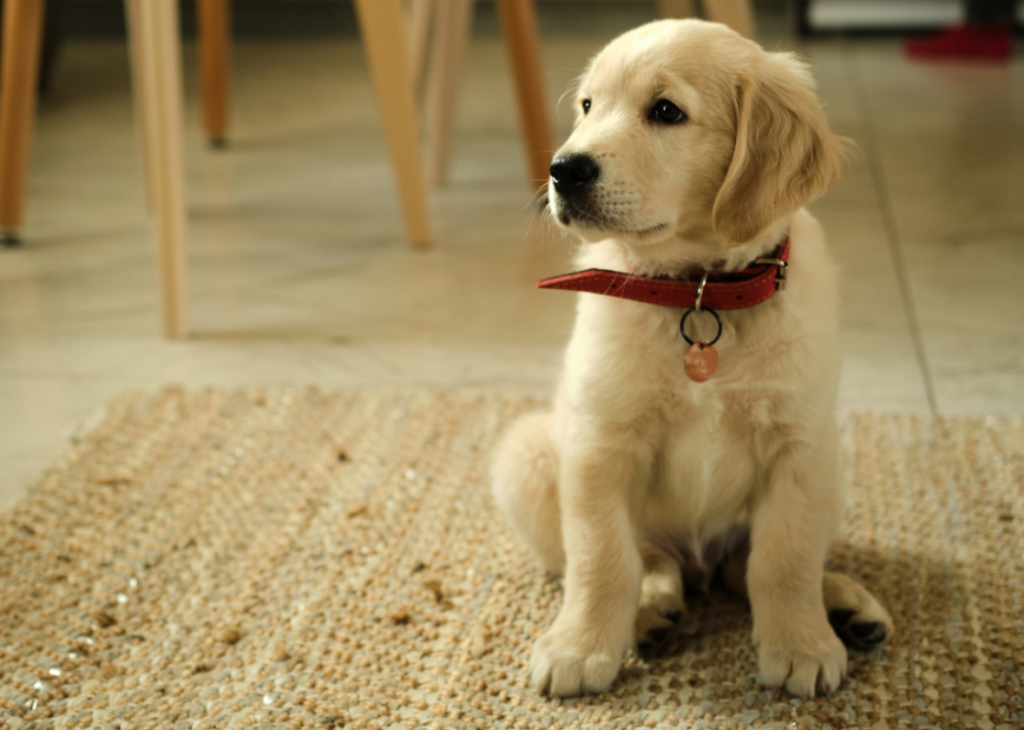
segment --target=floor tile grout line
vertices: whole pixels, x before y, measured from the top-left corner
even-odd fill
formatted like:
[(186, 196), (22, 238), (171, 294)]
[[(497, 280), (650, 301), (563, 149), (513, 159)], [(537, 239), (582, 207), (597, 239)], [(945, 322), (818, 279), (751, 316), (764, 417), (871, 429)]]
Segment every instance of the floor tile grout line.
[(886, 234), (888, 247), (892, 258), (904, 311), (908, 319), (916, 357), (923, 381), (930, 410), (934, 414), (938, 413), (937, 400), (933, 380), (913, 299), (904, 251), (879, 154), (879, 145), (874, 125), (868, 112), (866, 94), (861, 76), (850, 46), (846, 44), (846, 65), (848, 77), (857, 102), (858, 120), (864, 141), (865, 155)]

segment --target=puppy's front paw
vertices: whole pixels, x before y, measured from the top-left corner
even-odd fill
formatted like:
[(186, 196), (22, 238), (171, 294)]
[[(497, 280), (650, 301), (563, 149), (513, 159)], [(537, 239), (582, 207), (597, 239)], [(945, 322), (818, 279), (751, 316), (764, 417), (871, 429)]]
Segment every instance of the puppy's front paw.
[(759, 642), (759, 683), (772, 687), (783, 685), (790, 693), (803, 698), (814, 697), (816, 693), (827, 695), (838, 688), (846, 674), (847, 660), (846, 648), (823, 618), (820, 626), (810, 627), (791, 626), (785, 632), (765, 632)]
[(608, 689), (617, 675), (627, 647), (600, 640), (603, 632), (576, 628), (571, 626), (561, 627), (557, 621), (555, 625), (550, 629), (534, 644), (530, 664), (531, 683), (538, 692), (557, 697), (579, 695), (585, 693), (600, 693)]

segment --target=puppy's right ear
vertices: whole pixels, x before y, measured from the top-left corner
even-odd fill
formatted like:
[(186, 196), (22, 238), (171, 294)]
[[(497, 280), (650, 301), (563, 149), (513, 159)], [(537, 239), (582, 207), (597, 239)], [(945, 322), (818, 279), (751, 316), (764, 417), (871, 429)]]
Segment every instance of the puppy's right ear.
[(712, 215), (715, 231), (730, 245), (741, 245), (757, 239), (772, 223), (793, 212), (820, 195), (838, 178), (843, 140), (832, 133), (813, 91), (814, 83), (807, 65), (789, 53), (768, 53), (757, 60), (738, 85), (736, 93), (737, 134), (733, 156), (724, 181), (715, 199)]

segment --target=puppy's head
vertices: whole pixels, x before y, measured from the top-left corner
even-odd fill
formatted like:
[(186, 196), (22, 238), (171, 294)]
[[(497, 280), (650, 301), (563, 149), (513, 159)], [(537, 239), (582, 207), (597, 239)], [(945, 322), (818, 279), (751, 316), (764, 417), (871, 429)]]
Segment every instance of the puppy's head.
[(806, 65), (790, 54), (767, 52), (722, 25), (693, 20), (653, 22), (618, 37), (594, 59), (578, 87), (576, 128), (552, 162), (548, 197), (556, 221), (588, 241), (616, 239), (637, 252), (675, 241), (712, 243), (719, 248), (755, 242), (777, 223), (820, 194), (838, 177), (841, 140), (831, 133), (813, 91), (814, 84)]

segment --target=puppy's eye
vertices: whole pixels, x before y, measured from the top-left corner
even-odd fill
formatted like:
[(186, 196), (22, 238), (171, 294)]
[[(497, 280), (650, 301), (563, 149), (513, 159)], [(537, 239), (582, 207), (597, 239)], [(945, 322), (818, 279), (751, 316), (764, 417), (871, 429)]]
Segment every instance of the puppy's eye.
[(581, 104), (584, 114), (588, 113), (591, 107), (591, 99), (584, 99)]
[(655, 102), (648, 117), (652, 120), (668, 124), (677, 124), (685, 122), (688, 118), (685, 113), (671, 102), (663, 99)]

